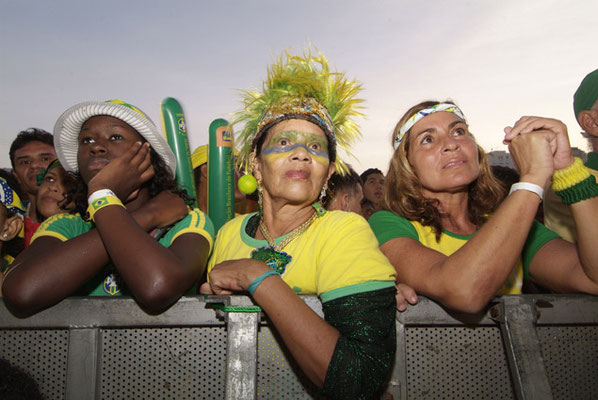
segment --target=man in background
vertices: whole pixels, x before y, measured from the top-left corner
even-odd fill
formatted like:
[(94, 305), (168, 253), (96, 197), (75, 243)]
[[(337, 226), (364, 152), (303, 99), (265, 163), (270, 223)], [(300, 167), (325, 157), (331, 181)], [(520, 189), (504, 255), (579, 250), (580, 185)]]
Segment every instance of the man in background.
[[(208, 145), (202, 145), (195, 149), (192, 154), (192, 162), (193, 174), (196, 190), (196, 196), (198, 207), (203, 213), (208, 214), (207, 208), (208, 204)], [(235, 171), (234, 191), (235, 215), (245, 214), (250, 212), (257, 211), (257, 202), (241, 193), (237, 185), (239, 178), (239, 172)]]
[[(583, 131), (582, 135), (588, 139), (589, 144), (591, 151), (588, 155), (585, 165), (593, 175), (594, 179), (598, 179), (598, 68), (584, 78), (574, 95), (574, 110), (576, 118)], [(555, 194), (554, 190), (550, 187), (546, 192), (544, 200), (544, 222), (546, 226), (557, 233), (564, 239), (574, 244), (577, 240), (576, 229), (569, 206), (562, 203), (560, 197)]]
[(28, 236), (32, 235), (40, 224), (37, 213), (36, 198), (38, 187), (37, 175), (41, 174), (43, 170), (47, 167), (49, 163), (57, 158), (53, 143), (53, 135), (42, 129), (34, 128), (30, 128), (20, 132), (12, 143), (9, 152), (12, 168), (12, 172), (18, 182), (23, 195), (23, 203), (26, 208), (25, 221), (25, 238), (28, 243)]

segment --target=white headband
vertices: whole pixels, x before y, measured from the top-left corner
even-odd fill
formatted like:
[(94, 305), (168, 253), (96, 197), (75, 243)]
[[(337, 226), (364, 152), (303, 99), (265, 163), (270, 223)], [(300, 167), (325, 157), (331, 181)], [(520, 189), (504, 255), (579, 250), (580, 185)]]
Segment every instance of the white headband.
[(455, 105), (448, 103), (441, 103), (429, 107), (419, 111), (410, 117), (401, 128), (397, 136), (394, 141), (393, 146), (394, 150), (396, 150), (407, 132), (420, 120), (426, 116), (436, 112), (444, 111), (445, 112), (450, 112), (456, 114), (457, 116), (465, 121), (464, 115), (460, 109)]

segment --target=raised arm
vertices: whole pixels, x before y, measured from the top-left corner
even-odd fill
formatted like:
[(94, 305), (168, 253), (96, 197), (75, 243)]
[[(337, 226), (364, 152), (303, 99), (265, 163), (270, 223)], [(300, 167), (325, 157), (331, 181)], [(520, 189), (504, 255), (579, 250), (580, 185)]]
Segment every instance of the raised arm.
[[(474, 313), (480, 311), (497, 292), (507, 279), (520, 255), (541, 199), (537, 194), (528, 191), (520, 190), (509, 195), (481, 228), (458, 250), (449, 256), (429, 248), (409, 237), (397, 237), (384, 242), (380, 248), (389, 259), (397, 271), (397, 281), (406, 283), (418, 293), (434, 298), (451, 308), (466, 312)], [(514, 155), (519, 161), (522, 181), (533, 183), (543, 187), (552, 173), (552, 153), (550, 145), (553, 136), (549, 131), (519, 138)]]
[[(114, 205), (99, 208), (93, 215), (97, 230), (112, 262), (139, 303), (149, 312), (160, 312), (170, 305), (197, 281), (203, 271), (210, 247), (208, 239), (198, 234), (186, 234), (178, 237), (168, 249), (149, 236), (135, 221), (123, 207)], [(136, 142), (129, 150), (113, 160), (92, 178), (88, 184), (89, 193), (107, 189), (111, 191), (122, 201), (129, 200), (126, 206), (135, 209), (149, 201), (149, 190), (143, 186), (154, 174), (148, 143), (143, 144)]]
[(456, 252), (449, 256), (427, 247), (412, 238), (400, 237), (389, 240), (379, 247), (397, 270), (397, 281), (406, 283), (418, 293), (435, 299), (448, 307), (461, 311), (472, 313), (479, 312), (497, 292), (507, 279), (520, 254), (539, 203), (539, 197), (531, 193), (520, 193), (514, 192), (499, 208), (480, 230)]
[(590, 177), (589, 173), (581, 174), (579, 168), (586, 168), (575, 164), (571, 151), (566, 126), (558, 120), (535, 117), (523, 117), (508, 134), (506, 139), (513, 140), (522, 136), (529, 135), (538, 130), (549, 130), (555, 135), (553, 157), (553, 163), (556, 171), (553, 178), (553, 184), (564, 184), (572, 197), (570, 207), (575, 224), (578, 238), (576, 246), (560, 239), (552, 240), (543, 246), (535, 255), (530, 266), (530, 275), (535, 281), (552, 290), (559, 292), (581, 292), (598, 294), (598, 247), (595, 242), (598, 235), (598, 188), (594, 177)]

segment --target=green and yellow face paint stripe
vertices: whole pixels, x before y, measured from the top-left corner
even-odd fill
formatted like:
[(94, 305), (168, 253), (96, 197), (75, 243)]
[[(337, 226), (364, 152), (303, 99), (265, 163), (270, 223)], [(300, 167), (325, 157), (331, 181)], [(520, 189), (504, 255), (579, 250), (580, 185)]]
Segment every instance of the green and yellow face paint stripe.
[(285, 157), (299, 148), (303, 148), (313, 157), (315, 161), (324, 164), (329, 164), (328, 144), (327, 139), (323, 136), (312, 133), (290, 130), (280, 132), (273, 136), (267, 144), (262, 153), (268, 160), (273, 160)]
[(47, 173), (52, 169), (56, 167), (62, 167), (58, 159), (56, 159), (50, 163), (47, 168), (43, 169), (40, 173), (36, 175), (37, 186), (41, 185)]

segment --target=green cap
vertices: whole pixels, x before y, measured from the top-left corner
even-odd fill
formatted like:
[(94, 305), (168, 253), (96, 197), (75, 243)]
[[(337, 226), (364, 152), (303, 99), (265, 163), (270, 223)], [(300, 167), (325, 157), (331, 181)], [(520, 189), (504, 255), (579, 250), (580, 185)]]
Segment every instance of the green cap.
[(584, 78), (574, 95), (574, 111), (577, 119), (582, 111), (591, 109), (598, 98), (598, 68)]

